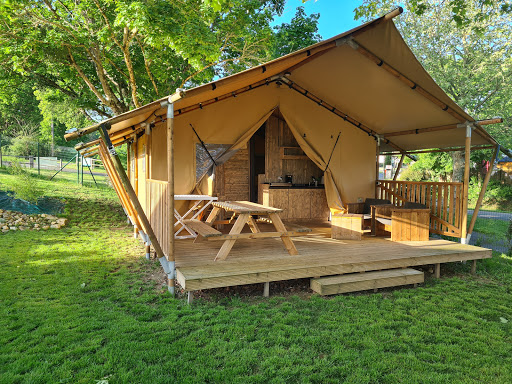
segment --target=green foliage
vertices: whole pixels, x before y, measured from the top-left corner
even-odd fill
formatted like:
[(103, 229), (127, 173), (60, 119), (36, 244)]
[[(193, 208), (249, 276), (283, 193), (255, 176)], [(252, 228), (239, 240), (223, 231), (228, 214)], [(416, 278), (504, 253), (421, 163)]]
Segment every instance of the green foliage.
[(41, 121), (42, 117), (38, 109), (38, 102), (33, 92), (32, 85), (28, 82), (21, 82), (20, 76), (15, 76), (11, 78), (9, 72), (0, 70), (0, 135), (13, 135), (20, 129), (27, 126), (37, 127)]
[[(40, 90), (58, 90), (49, 98), (58, 98), (57, 104), (65, 107), (66, 103), (95, 119), (121, 113), (174, 92), (177, 87), (197, 85), (210, 80), (215, 76), (230, 74), (270, 59), (274, 34), (270, 25), (274, 16), (282, 12), (285, 0), (198, 0), (173, 2), (166, 0), (141, 1), (125, 0), (43, 1), (22, 0), (14, 2), (1, 2), (0, 7), (0, 67), (12, 87), (15, 83), (28, 80)], [(315, 16), (307, 17), (302, 11), (295, 23), (304, 20), (304, 24), (292, 26), (294, 31), (304, 28), (308, 35), (312, 37), (311, 24), (317, 25)], [(300, 49), (307, 39), (290, 45)]]
[[(456, 24), (460, 28), (466, 27), (472, 24), (478, 31), (478, 27), (473, 23), (491, 19), (492, 15), (489, 14), (488, 9), (491, 8), (495, 9), (497, 14), (503, 15), (504, 14), (512, 13), (512, 3), (500, 0), (475, 0), (471, 1), (463, 0), (452, 0), (444, 2), (450, 11), (450, 17)], [(381, 13), (385, 10), (389, 12), (401, 3), (388, 1), (376, 0), (365, 0), (362, 5), (355, 9), (356, 19), (363, 18)], [(431, 1), (427, 0), (410, 0), (406, 2), (407, 9), (419, 17), (424, 16), (428, 11)], [(477, 9), (476, 12), (472, 12), (473, 5)]]
[(417, 181), (446, 181), (450, 179), (453, 168), (452, 160), (450, 155), (446, 153), (428, 153), (415, 155), (417, 157), (417, 161), (408, 164), (408, 168), (400, 174), (400, 180)]
[(37, 152), (37, 140), (38, 140), (36, 132), (34, 128), (28, 128), (26, 127), (19, 130), (11, 140), (6, 152), (7, 153), (13, 156), (34, 156)]
[(308, 16), (306, 14), (303, 7), (299, 7), (290, 23), (284, 23), (274, 28), (276, 32), (273, 37), (270, 53), (271, 58), (277, 58), (295, 51), (299, 49), (316, 43), (321, 40), (321, 36), (317, 33), (318, 29), (317, 25), (320, 14), (312, 14)]
[[(500, 181), (491, 179), (488, 184), (483, 202), (483, 205), (489, 207), (504, 210), (512, 211), (512, 186), (510, 185), (502, 184)], [(478, 198), (482, 185), (481, 181), (479, 181), (473, 176), (470, 181), (468, 192), (469, 205), (473, 206), (476, 202)]]
[(43, 196), (43, 190), (39, 187), (38, 179), (22, 167), (18, 161), (11, 161), (11, 165), (8, 169), (9, 173), (15, 177), (2, 182), (3, 188), (12, 193), (14, 198), (24, 200), (34, 204), (36, 204), (38, 199)]

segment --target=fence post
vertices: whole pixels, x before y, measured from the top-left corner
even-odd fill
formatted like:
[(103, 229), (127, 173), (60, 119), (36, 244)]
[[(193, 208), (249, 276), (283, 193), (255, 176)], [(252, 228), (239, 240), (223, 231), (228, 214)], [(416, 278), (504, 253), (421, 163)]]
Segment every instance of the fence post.
[(37, 146), (37, 161), (38, 175), (40, 175), (40, 144), (38, 139)]
[(2, 138), (0, 134), (0, 167), (4, 166), (3, 165), (2, 150)]

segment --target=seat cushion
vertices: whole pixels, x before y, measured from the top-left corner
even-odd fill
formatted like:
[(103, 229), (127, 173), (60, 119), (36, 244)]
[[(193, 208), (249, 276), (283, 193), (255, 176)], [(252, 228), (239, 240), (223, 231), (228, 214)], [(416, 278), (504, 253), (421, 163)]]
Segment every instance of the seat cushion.
[(391, 204), (391, 201), (386, 199), (366, 199), (364, 205), (363, 214), (370, 214), (371, 212), (371, 207), (372, 205), (376, 205)]
[(402, 208), (407, 209), (426, 209), (429, 208), (425, 205), (420, 203), (410, 202), (406, 202), (402, 207)]

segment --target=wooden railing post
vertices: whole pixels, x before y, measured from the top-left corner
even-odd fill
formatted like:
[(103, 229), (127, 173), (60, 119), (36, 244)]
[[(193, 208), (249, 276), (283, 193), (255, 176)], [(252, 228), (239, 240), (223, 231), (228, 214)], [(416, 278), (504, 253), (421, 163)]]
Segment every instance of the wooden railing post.
[(471, 140), (472, 126), (470, 123), (466, 123), (465, 153), (465, 163), (464, 176), (463, 197), (462, 210), (461, 233), (461, 243), (466, 244), (467, 242), (467, 221), (468, 201), (468, 197), (470, 174), (470, 158)]

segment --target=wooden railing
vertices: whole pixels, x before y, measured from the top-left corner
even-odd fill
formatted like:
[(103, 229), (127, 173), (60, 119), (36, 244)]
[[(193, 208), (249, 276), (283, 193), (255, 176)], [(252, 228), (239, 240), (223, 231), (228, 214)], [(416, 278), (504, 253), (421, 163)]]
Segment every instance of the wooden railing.
[(168, 255), (168, 224), (170, 220), (167, 217), (167, 188), (168, 182), (150, 179), (147, 179), (146, 202), (146, 214), (154, 232), (161, 246), (164, 253)]
[(430, 219), (430, 232), (438, 234), (456, 237), (461, 237), (462, 233), (461, 219), (463, 210), (463, 183), (459, 182), (421, 182), (377, 180), (377, 198), (388, 199), (396, 206), (401, 206), (406, 202), (414, 202), (424, 204), (431, 210)]

